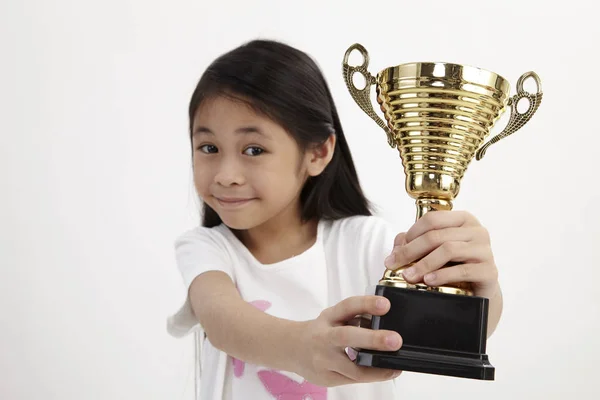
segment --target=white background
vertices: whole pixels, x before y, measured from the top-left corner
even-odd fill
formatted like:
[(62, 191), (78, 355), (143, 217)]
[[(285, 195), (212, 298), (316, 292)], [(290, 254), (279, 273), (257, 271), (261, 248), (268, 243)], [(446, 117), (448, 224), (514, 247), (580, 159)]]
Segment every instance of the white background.
[(474, 213), (491, 232), (505, 298), (505, 312), (499, 328), (488, 344), (488, 354), (497, 371), (494, 383), (404, 373), (401, 380), (405, 399), (585, 399), (598, 398), (597, 360), (600, 355), (598, 296), (600, 228), (598, 174), (598, 47), (600, 32), (591, 1), (574, 0), (551, 4), (544, 1), (305, 1), (289, 2), (104, 0), (100, 1), (39, 1), (1, 0), (0, 15), (0, 393), (2, 400), (191, 399), (193, 394), (192, 339), (177, 340), (167, 336), (164, 319), (180, 305), (185, 294), (174, 262), (173, 239), (198, 222), (198, 205), (192, 188), (186, 114), (188, 100), (204, 68), (218, 55), (253, 38), (276, 38), (303, 49), (316, 59), (330, 82), (366, 193), (401, 230), (408, 229), (414, 218), (414, 205), (404, 191), (402, 169), (396, 151), (388, 148), (384, 133), (353, 103), (340, 75), (343, 55), (348, 46), (359, 41), (370, 51), (372, 73), (391, 65), (414, 61), (447, 61), (474, 65), (498, 72), (514, 84), (523, 72), (534, 69), (543, 80), (544, 102), (532, 121), (518, 133), (491, 147), (485, 159), (471, 164), (454, 207)]

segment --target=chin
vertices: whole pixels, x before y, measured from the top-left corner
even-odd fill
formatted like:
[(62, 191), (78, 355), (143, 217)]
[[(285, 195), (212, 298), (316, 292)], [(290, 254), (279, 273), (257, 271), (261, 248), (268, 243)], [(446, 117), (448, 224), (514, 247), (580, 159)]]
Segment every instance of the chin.
[(225, 225), (231, 229), (240, 230), (248, 230), (260, 225), (260, 222), (253, 218), (245, 218), (242, 216), (236, 216), (220, 215), (221, 220)]

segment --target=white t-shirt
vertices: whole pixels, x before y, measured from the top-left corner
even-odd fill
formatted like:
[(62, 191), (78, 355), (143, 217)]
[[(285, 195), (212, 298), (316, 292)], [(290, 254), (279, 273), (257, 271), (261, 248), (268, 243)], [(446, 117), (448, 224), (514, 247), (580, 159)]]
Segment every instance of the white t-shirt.
[[(196, 276), (209, 270), (221, 270), (230, 276), (244, 300), (271, 315), (292, 320), (314, 319), (325, 309), (349, 297), (369, 293), (383, 275), (385, 257), (390, 254), (396, 233), (382, 218), (371, 216), (357, 216), (334, 221), (319, 221), (316, 241), (313, 246), (298, 256), (274, 264), (262, 265), (224, 224), (213, 228), (198, 227), (185, 233), (177, 239), (175, 244), (177, 265), (182, 275), (186, 292)], [(396, 384), (393, 380), (379, 383), (345, 385), (331, 388), (316, 387), (296, 374), (248, 364), (235, 359), (212, 346), (208, 339), (204, 339), (200, 355), (201, 369), (200, 400), (272, 399), (287, 400), (398, 399)], [(180, 310), (168, 319), (168, 330), (172, 336), (181, 337), (195, 331), (203, 332), (194, 316), (187, 298)]]

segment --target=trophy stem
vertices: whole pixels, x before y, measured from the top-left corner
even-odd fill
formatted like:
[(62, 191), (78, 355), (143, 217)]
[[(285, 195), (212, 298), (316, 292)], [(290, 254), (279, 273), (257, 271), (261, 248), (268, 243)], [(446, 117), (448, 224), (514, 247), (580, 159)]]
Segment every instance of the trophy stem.
[(453, 206), (452, 201), (448, 200), (433, 198), (418, 198), (416, 201), (417, 212), (416, 219), (417, 220), (424, 216), (427, 212), (432, 211), (437, 211), (439, 210), (448, 211), (452, 210)]
[[(450, 284), (446, 286), (435, 287), (431, 287), (422, 283), (408, 283), (403, 276), (403, 271), (413, 265), (416, 261), (400, 267), (394, 270), (390, 270), (386, 269), (382, 278), (379, 282), (379, 285), (386, 286), (439, 292), (449, 294), (468, 295), (472, 295), (472, 289), (470, 284), (466, 283), (460, 283)], [(452, 210), (453, 205), (451, 200), (435, 198), (418, 198), (416, 201), (417, 212), (416, 221), (430, 211), (448, 211)]]

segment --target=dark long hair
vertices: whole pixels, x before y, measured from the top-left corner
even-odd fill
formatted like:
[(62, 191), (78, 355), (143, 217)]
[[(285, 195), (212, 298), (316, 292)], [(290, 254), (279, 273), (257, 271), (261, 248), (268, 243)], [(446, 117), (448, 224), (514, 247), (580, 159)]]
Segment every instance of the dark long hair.
[[(190, 100), (189, 115), (190, 141), (192, 135), (194, 116), (204, 100), (217, 96), (229, 96), (246, 102), (255, 110), (267, 116), (285, 128), (303, 151), (313, 145), (324, 143), (331, 134), (336, 134), (336, 144), (331, 161), (321, 174), (306, 181), (300, 196), (302, 208), (301, 217), (305, 221), (315, 218), (324, 219), (336, 219), (358, 215), (371, 215), (370, 205), (361, 188), (352, 158), (330, 90), (318, 66), (308, 55), (286, 44), (269, 40), (254, 40), (221, 55), (209, 66), (200, 79)], [(202, 225), (210, 228), (223, 222), (214, 210), (204, 203)]]

